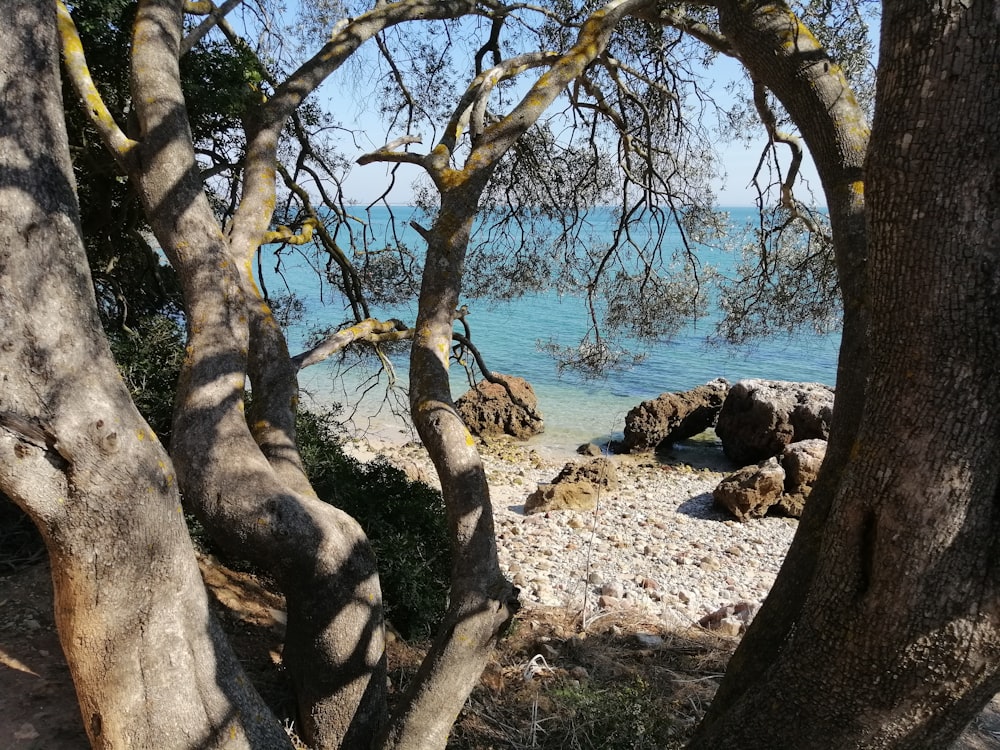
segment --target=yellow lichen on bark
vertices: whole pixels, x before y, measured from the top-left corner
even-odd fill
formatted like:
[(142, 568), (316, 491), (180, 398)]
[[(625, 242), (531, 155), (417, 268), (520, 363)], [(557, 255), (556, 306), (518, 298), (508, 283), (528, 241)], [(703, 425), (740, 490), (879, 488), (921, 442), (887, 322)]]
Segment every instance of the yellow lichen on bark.
[(319, 222), (313, 217), (307, 217), (303, 223), (301, 233), (296, 233), (288, 227), (283, 225), (279, 225), (276, 230), (266, 232), (262, 240), (261, 244), (268, 244), (276, 242), (283, 242), (293, 245), (302, 245), (311, 241), (314, 229), (318, 226)]
[(95, 85), (87, 64), (82, 43), (71, 16), (66, 6), (61, 0), (56, 1), (58, 28), (66, 70), (85, 106), (87, 116), (98, 131), (105, 144), (120, 161), (136, 146), (136, 141), (127, 137), (119, 127), (108, 109)]

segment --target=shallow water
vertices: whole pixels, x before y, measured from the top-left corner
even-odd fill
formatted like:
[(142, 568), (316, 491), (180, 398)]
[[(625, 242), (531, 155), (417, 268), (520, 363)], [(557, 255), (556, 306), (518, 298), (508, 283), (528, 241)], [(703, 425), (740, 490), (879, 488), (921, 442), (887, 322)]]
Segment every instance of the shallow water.
[[(620, 436), (628, 409), (665, 391), (686, 390), (720, 376), (734, 382), (748, 377), (834, 384), (839, 336), (807, 333), (759, 340), (748, 350), (710, 341), (714, 326), (709, 318), (691, 324), (671, 339), (648, 348), (646, 359), (624, 372), (614, 373), (593, 381), (571, 374), (560, 374), (554, 359), (539, 350), (540, 342), (554, 340), (566, 346), (576, 343), (585, 332), (585, 309), (582, 300), (550, 292), (532, 295), (502, 304), (471, 300), (469, 320), (475, 341), (493, 371), (523, 376), (535, 389), (546, 424), (546, 432), (536, 443), (561, 447)], [(321, 404), (331, 401), (355, 404), (362, 424), (373, 420), (381, 431), (395, 437), (401, 428), (381, 399), (389, 378), (383, 374), (376, 386), (364, 395), (372, 368), (345, 368), (342, 362), (330, 361), (310, 368), (302, 373), (301, 386)], [(293, 353), (305, 348), (310, 330), (339, 324), (345, 317), (343, 301), (338, 296), (320, 288), (306, 248), (303, 253), (286, 257), (282, 279), (269, 270), (274, 260), (265, 261), (264, 281), (272, 293), (288, 284), (305, 304), (304, 320), (287, 331)], [(452, 389), (457, 397), (469, 386), (461, 367), (452, 367)], [(413, 306), (375, 312), (413, 322), (414, 312)], [(721, 267), (734, 260), (716, 249), (704, 248), (713, 263)], [(399, 381), (405, 383), (407, 362), (404, 354), (392, 357)], [(741, 227), (754, 209), (730, 209), (734, 227)], [(405, 410), (405, 395), (397, 394), (398, 399)], [(415, 245), (413, 236), (402, 238)]]

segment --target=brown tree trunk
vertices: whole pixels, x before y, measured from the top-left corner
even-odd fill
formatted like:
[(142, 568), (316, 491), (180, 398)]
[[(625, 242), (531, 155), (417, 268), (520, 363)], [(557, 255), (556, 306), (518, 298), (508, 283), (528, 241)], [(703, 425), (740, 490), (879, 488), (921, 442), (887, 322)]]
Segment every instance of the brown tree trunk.
[(434, 463), (441, 483), (452, 542), (453, 567), (451, 576), (450, 605), (433, 644), (380, 745), (386, 748), (425, 750), (445, 746), (449, 730), (483, 670), (497, 638), (517, 609), (517, 592), (500, 571), (489, 490), (481, 459), (472, 437), (458, 413), (451, 398), (448, 371), (453, 323), (462, 283), (464, 259), (479, 194), (488, 175), (479, 175), (472, 185), (464, 183), (442, 193), (441, 209), (428, 236), (428, 247), (411, 357), (410, 388), (411, 413), (420, 435)]
[(780, 653), (799, 616), (817, 564), (827, 517), (855, 439), (864, 403), (868, 372), (868, 302), (865, 275), (867, 255), (863, 170), (869, 135), (866, 119), (841, 71), (785, 4), (745, 0), (719, 3), (720, 25), (750, 76), (774, 92), (803, 134), (823, 184), (829, 210), (843, 306), (842, 343), (838, 362), (836, 408), (822, 471), (781, 570), (762, 609), (738, 648), (706, 717), (705, 727), (723, 714), (737, 697), (763, 675)]
[[(247, 259), (223, 234), (205, 197), (191, 142), (178, 67), (182, 5), (171, 0), (142, 0), (138, 9), (133, 46), (134, 99), (141, 130), (133, 174), (155, 234), (181, 279), (188, 325), (188, 354), (178, 386), (172, 444), (178, 479), (186, 499), (215, 539), (231, 554), (247, 559), (274, 574), (287, 599), (288, 626), (283, 657), (295, 685), (300, 712), (300, 732), (315, 748), (366, 746), (385, 720), (385, 670), (381, 594), (374, 556), (361, 527), (348, 515), (315, 497), (294, 454), (294, 434), (276, 435), (280, 428), (293, 429), (291, 419), (263, 424), (256, 432), (264, 438), (267, 456), (255, 440), (242, 409), (250, 350), (257, 362), (270, 353), (282, 359), (271, 364), (272, 371), (289, 362), (283, 341), (260, 338), (251, 344), (250, 320), (259, 334), (270, 315), (241, 270)], [(293, 416), (295, 384), (286, 380), (284, 411)], [(267, 407), (269, 383), (260, 375), (260, 403)]]
[(96, 748), (291, 747), (286, 734), (251, 687), (211, 615), (184, 520), (169, 458), (130, 402), (101, 330), (81, 239), (63, 113), (58, 68), (54, 4), (20, 0), (6, 5), (7, 16), (0, 30), (0, 82), (6, 103), (0, 114), (0, 282), (0, 487), (31, 515), (44, 536), (51, 560), (57, 625), (91, 744)]
[(1000, 20), (991, 1), (969, 3), (885, 2), (877, 108), (868, 165), (870, 332), (871, 371), (858, 432), (843, 469), (825, 527), (818, 562), (792, 633), (765, 672), (701, 733), (692, 747), (801, 748), (946, 748), (1000, 687), (1000, 464), (1000, 378), (996, 365), (1000, 352), (1000, 123), (995, 116), (1000, 101)]

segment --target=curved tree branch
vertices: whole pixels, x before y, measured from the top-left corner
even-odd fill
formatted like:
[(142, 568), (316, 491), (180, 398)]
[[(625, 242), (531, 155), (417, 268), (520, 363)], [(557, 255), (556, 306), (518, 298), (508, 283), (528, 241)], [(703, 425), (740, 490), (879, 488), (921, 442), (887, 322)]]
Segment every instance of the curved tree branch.
[(66, 6), (62, 0), (56, 0), (58, 25), (66, 71), (74, 86), (84, 106), (85, 113), (98, 132), (106, 148), (123, 172), (127, 172), (129, 168), (129, 160), (136, 145), (135, 141), (127, 137), (115, 121), (93, 81), (86, 60), (82, 44), (74, 23)]
[(372, 343), (403, 340), (412, 338), (413, 330), (397, 319), (382, 321), (375, 319), (368, 319), (330, 335), (309, 350), (292, 357), (292, 363), (300, 370), (320, 362), (341, 351), (353, 343), (360, 341), (368, 341)]

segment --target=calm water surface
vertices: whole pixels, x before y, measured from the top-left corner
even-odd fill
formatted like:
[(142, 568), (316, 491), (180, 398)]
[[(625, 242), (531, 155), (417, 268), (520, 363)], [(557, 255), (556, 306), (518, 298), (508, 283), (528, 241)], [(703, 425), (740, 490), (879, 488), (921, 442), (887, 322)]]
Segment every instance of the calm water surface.
[[(760, 340), (751, 348), (736, 348), (710, 340), (715, 329), (710, 317), (692, 323), (671, 339), (648, 348), (645, 360), (629, 369), (592, 381), (573, 374), (560, 374), (555, 361), (537, 348), (539, 342), (554, 340), (567, 346), (576, 343), (585, 332), (584, 306), (580, 299), (548, 292), (505, 303), (470, 302), (469, 320), (475, 341), (493, 371), (523, 376), (535, 388), (546, 423), (546, 434), (539, 440), (546, 445), (564, 448), (622, 432), (626, 412), (637, 403), (666, 391), (685, 390), (720, 376), (734, 382), (744, 377), (834, 383), (839, 334), (821, 335), (809, 333)], [(293, 354), (306, 347), (310, 329), (339, 324), (346, 316), (342, 297), (321, 289), (306, 250), (285, 256), (281, 277), (273, 272), (273, 258), (264, 258), (264, 282), (272, 294), (290, 287), (305, 304), (304, 319), (287, 331)], [(300, 377), (304, 391), (320, 402), (360, 403), (360, 415), (376, 414), (376, 421), (391, 421), (390, 411), (381, 404), (388, 378), (384, 375), (365, 396), (372, 368), (346, 367), (337, 360), (310, 367)], [(452, 389), (457, 397), (469, 386), (461, 367), (452, 367)], [(412, 324), (415, 306), (381, 311), (377, 314), (401, 318)], [(704, 247), (703, 251), (723, 272), (733, 257)], [(729, 209), (734, 227), (742, 227), (754, 209)], [(399, 382), (406, 384), (406, 356), (392, 356)], [(385, 232), (386, 213), (375, 213), (372, 225), (376, 232)], [(415, 248), (421, 244), (409, 229), (402, 238)]]

